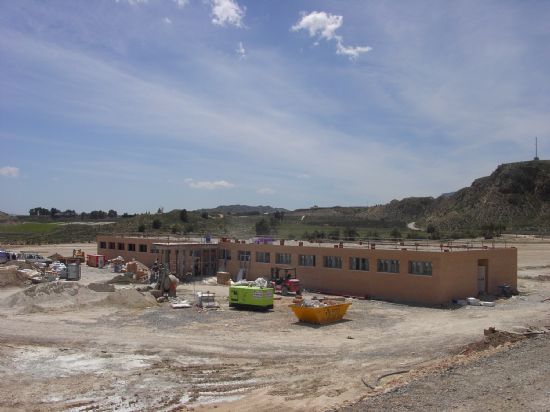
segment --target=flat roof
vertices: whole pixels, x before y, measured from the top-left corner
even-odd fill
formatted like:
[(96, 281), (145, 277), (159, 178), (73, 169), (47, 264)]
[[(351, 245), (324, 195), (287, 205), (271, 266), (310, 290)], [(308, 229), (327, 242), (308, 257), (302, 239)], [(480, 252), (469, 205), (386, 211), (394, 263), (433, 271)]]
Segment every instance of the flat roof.
[[(345, 249), (371, 249), (371, 245), (374, 244), (376, 250), (398, 250), (439, 252), (463, 250), (475, 250), (498, 249), (510, 248), (509, 243), (506, 239), (497, 241), (489, 240), (447, 240), (443, 241), (426, 239), (422, 240), (408, 239), (400, 241), (392, 241), (387, 239), (381, 240), (364, 240), (361, 245), (358, 240), (353, 242), (335, 240), (331, 241), (323, 240), (324, 241), (290, 240), (284, 239), (284, 246), (300, 247), (300, 242), (302, 247), (309, 247), (332, 248), (339, 247), (341, 242)], [(204, 238), (196, 237), (189, 237), (185, 238), (180, 236), (138, 236), (120, 234), (122, 235), (100, 235), (97, 237), (108, 237), (132, 239), (155, 240), (160, 240), (152, 244), (158, 247), (165, 247), (172, 248), (182, 246), (203, 247), (222, 246), (226, 244), (236, 245), (241, 244), (251, 245), (255, 244), (262, 245), (279, 245), (280, 239), (251, 238), (238, 241), (243, 243), (237, 243), (234, 239), (226, 238), (228, 242), (219, 242), (223, 237), (214, 237), (207, 243)]]

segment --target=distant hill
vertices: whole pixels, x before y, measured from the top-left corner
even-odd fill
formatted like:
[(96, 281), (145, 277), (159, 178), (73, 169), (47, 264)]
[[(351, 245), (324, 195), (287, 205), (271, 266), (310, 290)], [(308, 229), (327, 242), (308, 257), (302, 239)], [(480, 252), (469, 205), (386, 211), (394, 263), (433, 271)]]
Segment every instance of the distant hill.
[(11, 215), (10, 214), (0, 211), (0, 222), (7, 222), (15, 219)]
[(476, 226), (480, 227), (492, 223), (501, 223), (511, 228), (545, 226), (550, 227), (550, 161), (533, 161), (505, 164), (501, 165), (489, 176), (476, 179), (471, 186), (460, 190), (447, 197), (439, 196), (429, 207), (425, 216), (425, 220), (443, 228), (449, 229)]
[(348, 207), (316, 208), (296, 210), (292, 214), (305, 216), (309, 219), (318, 219), (322, 216), (337, 221), (347, 220), (354, 223), (359, 220), (371, 221), (402, 222), (418, 222), (425, 226), (431, 224), (443, 230), (478, 228), (491, 224), (502, 224), (509, 228), (531, 228), (542, 226), (546, 228), (550, 227), (550, 161), (546, 160), (513, 163), (500, 165), (491, 175), (477, 179), (469, 187), (453, 192), (443, 194), (437, 198), (429, 197), (412, 197), (392, 201), (386, 204), (367, 207)]
[(258, 205), (260, 206), (238, 205), (222, 205), (215, 208), (207, 209), (200, 209), (195, 212), (199, 213), (206, 212), (210, 214), (220, 214), (247, 215), (258, 214), (273, 213), (279, 211), (287, 212), (287, 210), (283, 208), (275, 208), (270, 206), (266, 206)]

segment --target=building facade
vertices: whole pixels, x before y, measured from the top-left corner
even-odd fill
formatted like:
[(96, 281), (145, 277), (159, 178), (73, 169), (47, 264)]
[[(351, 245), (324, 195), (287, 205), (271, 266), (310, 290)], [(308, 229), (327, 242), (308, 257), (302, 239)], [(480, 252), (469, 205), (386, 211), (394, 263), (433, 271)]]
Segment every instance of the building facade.
[(106, 255), (110, 259), (120, 255), (126, 259), (134, 258), (149, 266), (156, 260), (169, 265), (170, 270), (178, 275), (213, 275), (219, 270), (228, 271), (234, 280), (240, 277), (251, 280), (261, 277), (269, 279), (274, 268), (296, 268), (298, 277), (305, 289), (322, 293), (369, 297), (386, 300), (425, 304), (440, 304), (456, 299), (483, 294), (497, 294), (501, 285), (510, 285), (513, 289), (517, 289), (517, 249), (512, 247), (494, 248), (466, 248), (460, 249), (440, 247), (409, 248), (398, 245), (388, 246), (349, 244), (332, 245), (303, 242), (278, 242), (274, 244), (255, 243), (222, 239), (215, 243), (186, 242), (159, 238), (112, 236), (98, 236), (98, 253)]

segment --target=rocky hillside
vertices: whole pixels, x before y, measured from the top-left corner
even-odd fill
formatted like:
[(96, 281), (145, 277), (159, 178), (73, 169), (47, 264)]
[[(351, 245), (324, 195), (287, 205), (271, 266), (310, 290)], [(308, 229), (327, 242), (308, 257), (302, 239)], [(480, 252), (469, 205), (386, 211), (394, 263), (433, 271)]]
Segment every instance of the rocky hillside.
[(292, 213), (318, 218), (324, 216), (339, 220), (346, 219), (353, 221), (360, 219), (372, 221), (402, 222), (403, 223), (415, 221), (425, 228), (429, 223), (442, 230), (481, 228), (488, 225), (503, 225), (509, 228), (523, 228), (550, 227), (550, 161), (542, 160), (505, 164), (501, 165), (489, 176), (480, 178), (474, 181), (471, 186), (452, 193), (447, 193), (436, 198), (430, 197), (412, 197), (399, 200), (394, 200), (387, 204), (367, 207), (350, 207), (316, 208), (305, 210), (298, 210)]
[(488, 224), (503, 224), (510, 228), (514, 227), (518, 228), (542, 226), (550, 227), (550, 161), (529, 161), (501, 165), (489, 176), (475, 180), (471, 186), (460, 190), (447, 197), (440, 197), (434, 200), (432, 204), (427, 210), (423, 220), (446, 229), (470, 227), (481, 227)]

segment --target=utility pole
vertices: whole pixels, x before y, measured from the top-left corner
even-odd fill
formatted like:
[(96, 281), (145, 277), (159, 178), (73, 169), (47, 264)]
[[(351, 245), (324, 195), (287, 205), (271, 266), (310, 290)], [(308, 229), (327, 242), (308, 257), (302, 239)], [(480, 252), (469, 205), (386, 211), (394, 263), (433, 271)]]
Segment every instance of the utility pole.
[(537, 161), (539, 160), (538, 155), (538, 137), (535, 137), (535, 156), (534, 160)]

